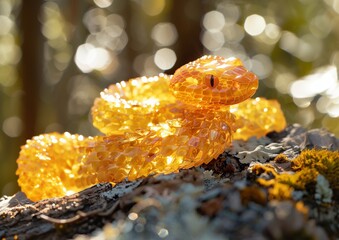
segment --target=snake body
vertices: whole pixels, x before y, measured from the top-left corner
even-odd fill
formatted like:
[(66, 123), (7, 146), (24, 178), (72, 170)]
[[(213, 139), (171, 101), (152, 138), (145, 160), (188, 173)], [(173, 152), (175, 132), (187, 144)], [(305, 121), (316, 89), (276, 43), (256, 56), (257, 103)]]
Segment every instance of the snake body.
[(60, 133), (41, 134), (28, 141), (21, 149), (18, 161), (18, 183), (29, 198), (34, 201), (46, 198), (68, 195), (100, 182), (111, 182), (116, 183), (126, 179), (132, 180), (152, 174), (170, 173), (207, 163), (216, 158), (231, 144), (232, 139), (246, 139), (252, 136), (260, 137), (273, 130), (280, 131), (285, 127), (286, 123), (279, 104), (274, 100), (267, 100), (263, 98), (250, 99), (258, 87), (258, 78), (245, 68), (240, 60), (235, 58), (224, 59), (218, 56), (204, 56), (181, 67), (172, 75), (161, 74), (155, 77), (142, 77), (120, 82), (105, 89), (95, 101), (92, 111), (94, 126), (103, 132), (105, 136), (85, 137), (76, 134)]

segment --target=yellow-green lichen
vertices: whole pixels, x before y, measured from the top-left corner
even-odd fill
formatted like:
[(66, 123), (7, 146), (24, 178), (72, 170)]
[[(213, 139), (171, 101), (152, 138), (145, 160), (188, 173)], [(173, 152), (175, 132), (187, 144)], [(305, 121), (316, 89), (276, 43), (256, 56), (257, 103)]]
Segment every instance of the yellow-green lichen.
[(261, 185), (269, 188), (269, 199), (291, 199), (293, 190), (308, 190), (308, 186), (314, 189), (316, 185), (318, 175), (322, 175), (329, 183), (330, 187), (333, 191), (334, 195), (333, 194), (334, 199), (339, 199), (339, 151), (320, 150), (312, 149), (303, 151), (300, 155), (291, 162), (291, 167), (294, 172), (288, 172), (278, 173), (272, 165), (266, 164), (258, 164), (252, 167), (252, 172), (259, 176), (263, 173), (271, 177), (270, 179), (264, 178), (258, 178), (257, 182)]
[[(322, 175), (328, 180), (333, 191), (338, 193), (339, 189), (339, 151), (319, 150), (311, 149), (313, 150), (306, 150), (301, 153), (297, 158), (292, 161), (292, 168), (294, 171), (298, 171), (306, 173), (307, 172), (313, 172), (312, 180), (315, 181), (318, 174)], [(303, 178), (307, 178), (306, 176)]]

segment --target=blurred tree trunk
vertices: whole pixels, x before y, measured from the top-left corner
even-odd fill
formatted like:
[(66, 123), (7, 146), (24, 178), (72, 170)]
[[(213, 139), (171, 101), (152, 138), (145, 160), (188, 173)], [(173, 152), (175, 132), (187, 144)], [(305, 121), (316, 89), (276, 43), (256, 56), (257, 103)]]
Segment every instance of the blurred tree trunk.
[(63, 72), (60, 78), (58, 83), (55, 87), (53, 96), (54, 98), (54, 104), (57, 114), (57, 121), (63, 128), (63, 130), (72, 131), (70, 121), (70, 115), (68, 109), (68, 105), (70, 98), (72, 90), (72, 78), (78, 74), (82, 74), (75, 64), (74, 59), (76, 53), (77, 47), (81, 44), (85, 42), (86, 37), (88, 33), (84, 27), (82, 21), (85, 14), (89, 7), (88, 1), (81, 1), (77, 0), (67, 1), (67, 0), (62, 2), (62, 13), (66, 20), (73, 28), (71, 32), (68, 37), (71, 44), (73, 53), (67, 67)]
[(22, 52), (22, 56), (20, 66), (20, 75), (23, 84), (22, 110), (22, 117), (24, 124), (22, 137), (25, 139), (31, 138), (35, 133), (37, 122), (37, 118), (39, 99), (40, 82), (42, 82), (43, 60), (43, 39), (41, 31), (41, 23), (39, 20), (40, 8), (43, 0), (35, 0), (33, 1), (22, 1), (22, 5), (20, 15), (20, 29), (22, 33), (22, 44), (21, 48)]
[(178, 60), (173, 68), (176, 69), (185, 64), (202, 56), (203, 54), (203, 46), (200, 40), (201, 28), (201, 18), (204, 14), (204, 4), (200, 1), (191, 0), (187, 1), (173, 0), (173, 4), (171, 13), (170, 20), (176, 27), (178, 32), (178, 40), (176, 44), (176, 52)]

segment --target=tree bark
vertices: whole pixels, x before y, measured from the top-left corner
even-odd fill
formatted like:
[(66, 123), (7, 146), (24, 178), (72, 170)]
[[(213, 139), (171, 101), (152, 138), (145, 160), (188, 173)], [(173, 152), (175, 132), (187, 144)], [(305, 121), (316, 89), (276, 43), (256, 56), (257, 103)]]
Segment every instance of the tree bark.
[[(324, 130), (307, 130), (298, 126), (291, 126), (281, 133), (272, 133), (263, 139), (244, 141), (235, 141), (232, 148), (227, 150), (216, 159), (208, 164), (196, 168), (181, 170), (177, 173), (166, 175), (151, 176), (131, 182), (123, 182), (112, 187), (111, 183), (98, 184), (79, 193), (64, 197), (47, 199), (37, 202), (31, 202), (21, 193), (0, 199), (0, 239), (70, 239), (82, 234), (82, 239), (90, 239), (96, 233), (96, 239), (115, 239), (118, 235), (123, 239), (156, 239), (169, 233), (169, 239), (254, 239), (298, 239), (302, 236), (308, 239), (330, 239), (326, 236), (334, 238), (339, 233), (338, 214), (338, 193), (334, 191), (331, 203), (321, 204), (317, 203), (311, 186), (303, 191), (304, 197), (298, 200), (290, 199), (277, 199), (273, 201), (269, 197), (269, 186), (262, 186), (256, 181), (261, 175), (265, 178), (270, 177), (250, 170), (254, 165), (265, 167), (270, 170), (274, 169), (291, 174), (291, 160), (299, 154), (301, 150), (309, 148), (327, 148), (333, 151), (339, 149), (339, 139)], [(284, 154), (285, 157), (275, 158), (278, 154)]]

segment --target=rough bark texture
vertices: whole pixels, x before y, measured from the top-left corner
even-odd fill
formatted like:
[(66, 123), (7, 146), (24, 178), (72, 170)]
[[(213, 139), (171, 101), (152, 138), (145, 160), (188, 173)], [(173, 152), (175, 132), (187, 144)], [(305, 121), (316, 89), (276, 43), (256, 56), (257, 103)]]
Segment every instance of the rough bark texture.
[[(123, 182), (112, 187), (110, 183), (98, 184), (77, 194), (61, 198), (47, 199), (35, 203), (28, 200), (23, 193), (0, 199), (0, 237), (8, 239), (95, 239), (145, 239), (180, 239), (184, 238), (197, 239), (306, 239), (335, 239), (339, 231), (338, 200), (338, 193), (334, 191), (330, 202), (316, 200), (314, 196), (315, 185), (308, 186), (302, 191), (293, 191), (294, 196), (290, 199), (272, 199), (270, 189), (257, 183), (258, 178), (272, 178), (269, 173), (255, 173), (254, 168), (259, 166), (272, 167), (279, 172), (291, 171), (291, 160), (300, 154), (304, 149), (319, 148), (335, 151), (339, 149), (339, 140), (324, 130), (306, 130), (297, 125), (288, 127), (283, 133), (273, 133), (261, 139), (251, 139), (247, 142), (237, 141), (216, 160), (207, 165), (167, 175), (152, 176), (132, 182)], [(286, 158), (281, 157), (282, 152)]]

